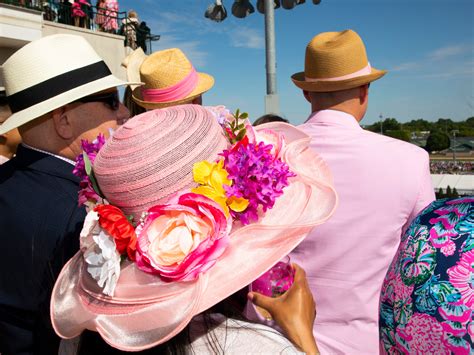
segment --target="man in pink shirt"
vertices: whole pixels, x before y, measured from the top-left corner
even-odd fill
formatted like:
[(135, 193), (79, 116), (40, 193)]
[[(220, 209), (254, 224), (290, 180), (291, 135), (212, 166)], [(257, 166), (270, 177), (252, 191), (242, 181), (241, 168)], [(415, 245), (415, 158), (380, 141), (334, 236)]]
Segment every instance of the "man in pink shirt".
[(317, 306), (317, 315), (313, 331), (322, 354), (375, 354), (379, 352), (378, 339), (378, 305), (381, 286), (386, 272), (399, 244), (402, 231), (419, 212), (435, 198), (429, 171), (429, 157), (425, 151), (411, 144), (363, 130), (359, 124), (366, 112), (370, 82), (378, 79), (386, 73), (371, 67), (368, 61), (364, 45), (357, 33), (348, 31), (322, 33), (313, 38), (306, 48), (305, 71), (292, 76), (293, 83), (302, 89), (305, 97), (311, 104), (312, 114), (301, 128), (312, 137), (312, 148), (324, 158), (332, 170), (336, 189), (339, 196), (339, 207), (331, 219), (319, 227), (292, 253), (291, 258), (305, 269)]

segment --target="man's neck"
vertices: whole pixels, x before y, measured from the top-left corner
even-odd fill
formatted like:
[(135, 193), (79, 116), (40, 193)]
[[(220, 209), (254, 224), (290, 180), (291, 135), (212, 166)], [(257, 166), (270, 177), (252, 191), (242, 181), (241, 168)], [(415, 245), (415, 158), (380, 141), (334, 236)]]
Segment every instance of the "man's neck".
[(320, 111), (326, 110), (330, 110), (342, 112), (350, 115), (356, 119), (359, 123), (362, 119), (364, 117), (360, 115), (355, 112), (353, 111), (356, 111), (345, 107), (336, 106), (332, 106), (330, 107), (323, 108), (317, 107), (313, 107), (312, 110), (313, 111), (312, 114), (313, 114)]
[(0, 155), (6, 157), (4, 158), (10, 159), (14, 156), (14, 152), (11, 151), (11, 150), (4, 146), (0, 146)]

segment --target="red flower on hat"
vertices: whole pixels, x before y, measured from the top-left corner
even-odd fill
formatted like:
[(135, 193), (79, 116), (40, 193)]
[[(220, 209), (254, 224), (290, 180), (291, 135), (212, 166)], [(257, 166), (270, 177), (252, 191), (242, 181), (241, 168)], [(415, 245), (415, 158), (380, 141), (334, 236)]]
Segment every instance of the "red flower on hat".
[(99, 205), (94, 209), (99, 215), (99, 223), (102, 228), (109, 233), (109, 235), (113, 237), (116, 244), (117, 251), (121, 254), (127, 253), (130, 260), (135, 261), (136, 245), (136, 236), (134, 227), (120, 209), (111, 205)]

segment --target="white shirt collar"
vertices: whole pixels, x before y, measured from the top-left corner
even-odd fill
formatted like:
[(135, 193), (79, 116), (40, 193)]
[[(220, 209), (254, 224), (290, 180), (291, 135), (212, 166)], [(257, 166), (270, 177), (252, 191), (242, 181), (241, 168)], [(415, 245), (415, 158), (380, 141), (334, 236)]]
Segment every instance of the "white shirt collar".
[(68, 163), (74, 166), (75, 166), (76, 163), (73, 161), (69, 159), (62, 156), (57, 155), (53, 153), (42, 150), (28, 145), (24, 143), (21, 143), (24, 147), (35, 151), (39, 152), (55, 157)]
[(0, 165), (10, 160), (9, 159), (9, 158), (6, 157), (2, 155), (0, 155)]

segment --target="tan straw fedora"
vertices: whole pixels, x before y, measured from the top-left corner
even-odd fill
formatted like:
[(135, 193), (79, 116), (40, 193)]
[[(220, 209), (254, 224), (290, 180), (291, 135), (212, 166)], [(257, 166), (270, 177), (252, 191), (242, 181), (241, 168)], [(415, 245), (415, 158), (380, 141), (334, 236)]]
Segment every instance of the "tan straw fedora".
[(153, 109), (176, 105), (184, 103), (189, 103), (195, 98), (201, 95), (210, 89), (214, 84), (214, 78), (208, 74), (197, 72), (190, 61), (180, 49), (173, 48), (165, 50), (159, 51), (152, 54), (145, 59), (140, 67), (140, 77), (145, 86), (134, 88), (132, 96), (134, 101), (139, 105), (147, 109)]
[(368, 60), (364, 44), (362, 40), (356, 32), (352, 30), (347, 30), (339, 32), (326, 32), (316, 35), (309, 43), (306, 49), (305, 62), (305, 71), (297, 73), (292, 76), (292, 80), (296, 86), (306, 91), (321, 92), (329, 92), (343, 90), (357, 87), (371, 82), (380, 78), (385, 75), (386, 71), (372, 68)]

